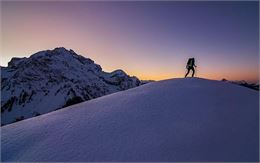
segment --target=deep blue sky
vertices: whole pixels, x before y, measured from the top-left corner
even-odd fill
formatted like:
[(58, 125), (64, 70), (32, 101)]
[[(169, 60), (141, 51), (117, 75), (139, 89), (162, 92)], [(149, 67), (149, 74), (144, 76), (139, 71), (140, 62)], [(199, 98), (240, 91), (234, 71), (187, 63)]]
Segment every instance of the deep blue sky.
[(126, 70), (129, 73), (144, 79), (161, 79), (173, 77), (182, 77), (185, 73), (185, 66), (187, 58), (191, 57), (195, 57), (198, 65), (198, 72), (196, 76), (215, 79), (227, 78), (233, 80), (244, 80), (257, 81), (258, 77), (259, 61), (258, 56), (259, 34), (259, 7), (258, 2), (246, 2), (235, 1), (227, 2), (223, 1), (215, 2), (204, 1), (198, 2), (173, 2), (40, 2), (2, 2), (3, 14), (2, 18), (3, 26), (3, 64), (6, 64), (11, 57), (16, 56), (27, 56), (36, 51), (45, 49), (49, 49), (59, 46), (64, 46), (82, 54), (93, 59), (102, 66), (105, 70), (110, 71), (119, 68)]

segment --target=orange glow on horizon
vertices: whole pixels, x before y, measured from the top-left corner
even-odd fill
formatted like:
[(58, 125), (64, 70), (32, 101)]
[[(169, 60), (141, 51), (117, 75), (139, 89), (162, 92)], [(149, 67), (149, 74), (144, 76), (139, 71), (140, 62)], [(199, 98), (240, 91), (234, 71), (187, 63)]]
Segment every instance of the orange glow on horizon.
[[(208, 79), (213, 80), (219, 80), (226, 79), (232, 81), (239, 81), (244, 78), (246, 78), (248, 82), (256, 83), (260, 80), (259, 79), (255, 77), (254, 72), (250, 73), (252, 74), (247, 74), (246, 72), (239, 74), (232, 74), (232, 73), (223, 76), (223, 74), (219, 72), (220, 73), (213, 74), (215, 73), (207, 73), (209, 74), (204, 73), (196, 72), (194, 76), (195, 77)], [(146, 74), (142, 72), (130, 72), (126, 71), (129, 75), (138, 77), (139, 79), (144, 80), (153, 80), (157, 81), (170, 79), (175, 78), (184, 78), (186, 72), (185, 68), (184, 71), (176, 73), (171, 73), (173, 74), (168, 73), (162, 74)], [(187, 76), (190, 77), (191, 77), (191, 73)]]

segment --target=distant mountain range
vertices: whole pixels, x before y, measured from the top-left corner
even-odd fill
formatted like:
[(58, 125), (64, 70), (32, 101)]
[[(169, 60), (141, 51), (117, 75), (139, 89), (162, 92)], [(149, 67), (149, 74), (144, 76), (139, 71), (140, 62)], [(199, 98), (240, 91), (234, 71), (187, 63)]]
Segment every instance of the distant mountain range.
[(121, 70), (117, 70), (110, 73), (102, 71), (101, 66), (97, 64), (92, 60), (77, 54), (72, 50), (68, 50), (62, 47), (51, 50), (41, 51), (32, 55), (28, 58), (12, 58), (7, 67), (1, 67), (1, 125), (4, 125), (43, 114), (71, 105), (99, 97), (116, 92), (139, 86), (143, 83), (136, 77), (131, 77)]
[(223, 80), (221, 81), (228, 82), (242, 86), (252, 89), (259, 91), (259, 82), (258, 84), (256, 83), (249, 83), (243, 80), (241, 81), (229, 81), (225, 79), (221, 79)]

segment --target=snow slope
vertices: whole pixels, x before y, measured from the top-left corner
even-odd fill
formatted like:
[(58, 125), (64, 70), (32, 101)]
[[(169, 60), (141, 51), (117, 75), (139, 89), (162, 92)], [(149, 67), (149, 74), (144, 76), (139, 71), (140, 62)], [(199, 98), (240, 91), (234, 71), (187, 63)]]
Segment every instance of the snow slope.
[(166, 80), (147, 84), (142, 86), (98, 98), (53, 112), (2, 127), (2, 137), (1, 141), (2, 147), (2, 161), (212, 161), (244, 161), (258, 161), (259, 153), (259, 115), (258, 92), (244, 87), (225, 82), (194, 78)]

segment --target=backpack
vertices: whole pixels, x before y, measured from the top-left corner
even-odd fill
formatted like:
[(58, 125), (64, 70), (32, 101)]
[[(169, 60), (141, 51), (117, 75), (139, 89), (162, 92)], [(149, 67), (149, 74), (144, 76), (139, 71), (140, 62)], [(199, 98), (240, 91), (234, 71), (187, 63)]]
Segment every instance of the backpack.
[(189, 58), (188, 63), (187, 61), (187, 66), (191, 67), (194, 66), (194, 58)]

